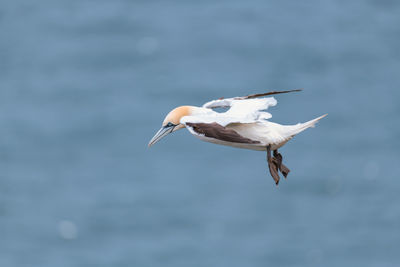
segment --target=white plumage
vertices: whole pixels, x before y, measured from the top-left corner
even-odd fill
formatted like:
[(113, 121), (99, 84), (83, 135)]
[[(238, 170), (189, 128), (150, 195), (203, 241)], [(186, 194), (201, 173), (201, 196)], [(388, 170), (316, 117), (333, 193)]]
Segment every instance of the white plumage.
[[(150, 142), (149, 147), (168, 134), (175, 131), (186, 127), (191, 134), (204, 141), (222, 145), (254, 150), (267, 151), (268, 161), (270, 172), (277, 185), (279, 181), (278, 169), (286, 177), (290, 171), (282, 162), (282, 157), (277, 150), (297, 134), (308, 128), (312, 127), (321, 119), (327, 115), (324, 115), (304, 123), (300, 123), (293, 125), (283, 125), (269, 121), (273, 116), (265, 110), (277, 104), (277, 100), (273, 97), (258, 98), (260, 97), (291, 92), (301, 90), (291, 90), (289, 91), (271, 92), (263, 94), (249, 95), (249, 96), (215, 100), (205, 103), (202, 107), (188, 106), (181, 106), (171, 111), (166, 117), (163, 123), (163, 126)], [(218, 108), (229, 108), (224, 112), (218, 112), (213, 109)], [(273, 157), (271, 157), (271, 151), (273, 151)]]
[[(266, 111), (269, 107), (277, 105), (277, 101), (273, 96), (268, 98), (248, 99), (241, 99), (237, 100), (233, 98), (221, 100), (215, 100), (208, 102), (201, 107), (194, 107), (191, 115), (182, 117), (180, 122), (185, 125), (192, 134), (204, 141), (210, 142), (218, 144), (256, 150), (266, 150), (267, 145), (271, 145), (272, 150), (278, 149), (295, 135), (308, 128), (313, 126), (326, 115), (317, 118), (305, 123), (299, 123), (295, 125), (283, 125), (267, 121), (273, 116)], [(186, 124), (189, 123), (205, 123), (207, 124), (216, 123), (222, 126), (233, 130), (243, 137), (260, 142), (259, 144), (248, 144), (229, 142), (207, 137), (194, 131), (191, 127)], [(230, 107), (226, 112), (217, 112), (211, 109), (219, 107)]]

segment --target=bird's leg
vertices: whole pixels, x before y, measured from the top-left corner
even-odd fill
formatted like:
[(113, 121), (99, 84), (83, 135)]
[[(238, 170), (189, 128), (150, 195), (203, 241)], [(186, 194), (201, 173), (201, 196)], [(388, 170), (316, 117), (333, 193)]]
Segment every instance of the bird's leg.
[(279, 169), (285, 178), (286, 178), (290, 171), (282, 162), (282, 156), (279, 152), (278, 154), (278, 150), (274, 150), (273, 152), (273, 156), (276, 161), (278, 169)]
[(280, 178), (278, 172), (278, 168), (277, 161), (272, 158), (271, 155), (271, 147), (269, 144), (267, 147), (267, 160), (270, 173), (276, 184), (277, 185), (278, 185)]

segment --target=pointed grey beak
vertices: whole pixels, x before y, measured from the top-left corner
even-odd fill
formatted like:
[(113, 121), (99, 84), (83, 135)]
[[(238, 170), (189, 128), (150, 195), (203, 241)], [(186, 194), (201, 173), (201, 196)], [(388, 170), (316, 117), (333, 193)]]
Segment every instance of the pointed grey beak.
[(156, 143), (160, 140), (165, 136), (172, 132), (175, 126), (164, 126), (158, 131), (150, 141), (148, 145), (148, 147), (150, 147)]

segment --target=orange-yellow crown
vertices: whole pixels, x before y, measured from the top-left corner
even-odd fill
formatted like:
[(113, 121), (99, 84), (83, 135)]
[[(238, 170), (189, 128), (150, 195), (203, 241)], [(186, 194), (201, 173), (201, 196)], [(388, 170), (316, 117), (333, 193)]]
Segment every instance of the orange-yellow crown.
[(179, 125), (182, 117), (191, 115), (192, 111), (190, 110), (193, 109), (189, 106), (181, 106), (172, 110), (165, 118), (163, 122), (163, 126), (165, 126), (169, 123), (171, 123), (175, 125)]

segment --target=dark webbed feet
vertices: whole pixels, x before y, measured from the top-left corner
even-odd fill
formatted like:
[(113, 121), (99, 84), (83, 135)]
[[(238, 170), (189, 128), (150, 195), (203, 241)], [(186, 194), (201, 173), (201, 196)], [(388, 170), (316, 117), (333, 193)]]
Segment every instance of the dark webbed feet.
[(271, 157), (271, 153), (270, 146), (267, 146), (267, 160), (270, 173), (276, 184), (277, 185), (279, 184), (280, 176), (279, 178), (278, 167), (276, 160), (276, 159)]
[(277, 166), (279, 170), (283, 175), (286, 179), (290, 171), (290, 169), (285, 166), (282, 162), (282, 155), (276, 150), (273, 151), (274, 160), (275, 158), (277, 162)]
[(279, 176), (278, 169), (282, 174), (285, 178), (286, 178), (290, 171), (282, 162), (282, 155), (276, 150), (273, 151), (273, 157), (271, 157), (271, 145), (267, 146), (267, 159), (270, 173), (276, 184), (277, 186), (279, 183), (280, 178)]

